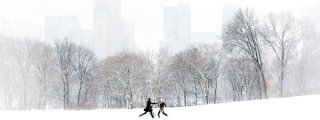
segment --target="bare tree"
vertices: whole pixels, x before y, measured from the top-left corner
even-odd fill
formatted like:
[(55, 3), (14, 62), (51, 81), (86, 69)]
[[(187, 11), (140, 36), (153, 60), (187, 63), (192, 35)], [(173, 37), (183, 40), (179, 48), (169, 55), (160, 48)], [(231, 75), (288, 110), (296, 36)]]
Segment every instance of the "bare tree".
[(48, 92), (48, 83), (51, 78), (52, 80), (53, 72), (53, 65), (56, 59), (55, 60), (54, 52), (53, 48), (50, 45), (39, 42), (35, 42), (32, 46), (31, 51), (31, 55), (32, 61), (36, 69), (36, 74), (37, 78), (39, 81), (39, 108), (40, 108), (44, 110), (46, 109)]
[(14, 92), (18, 90), (16, 83), (18, 83), (14, 76), (17, 76), (15, 70), (16, 72), (17, 68), (15, 61), (15, 56), (13, 56), (15, 47), (15, 40), (11, 39), (1, 36), (0, 41), (0, 47), (1, 45), (0, 53), (2, 57), (0, 57), (0, 67), (2, 68), (0, 71), (1, 71), (0, 75), (0, 79), (1, 97), (3, 99), (3, 103), (4, 103), (3, 109), (10, 110), (15, 109), (15, 106), (12, 104), (18, 100), (16, 96), (18, 95), (18, 94)]
[(286, 77), (286, 68), (289, 61), (293, 56), (293, 54), (297, 45), (300, 41), (302, 37), (302, 28), (301, 26), (293, 16), (287, 13), (277, 14), (270, 13), (266, 21), (264, 22), (264, 26), (262, 30), (261, 29), (261, 34), (266, 42), (272, 49), (276, 57), (276, 60), (279, 64), (279, 68), (280, 74), (278, 75), (279, 83), (279, 90), (278, 94), (281, 98), (282, 97), (284, 92), (283, 88), (284, 86), (284, 81)]
[(63, 85), (63, 107), (65, 110), (68, 104), (69, 106), (70, 98), (70, 83), (72, 78), (71, 78), (74, 71), (72, 65), (73, 65), (75, 50), (75, 45), (69, 41), (67, 40), (63, 40), (65, 41), (56, 41), (55, 44), (55, 51), (58, 61), (58, 74), (60, 75), (60, 79)]
[[(219, 74), (221, 61), (221, 57), (219, 49), (216, 44), (212, 44), (214, 45), (202, 45), (197, 48), (199, 48), (201, 57), (203, 60), (202, 64), (200, 68), (200, 71), (202, 71), (201, 76), (206, 78), (205, 82), (207, 82), (205, 85), (207, 84), (208, 90), (206, 93), (206, 99), (207, 105), (209, 102), (209, 98), (210, 94), (212, 94), (213, 98), (213, 102), (215, 103), (217, 102), (217, 98), (218, 80)], [(211, 90), (210, 91), (210, 86), (212, 89), (212, 93), (208, 94)], [(199, 70), (198, 72), (200, 73)]]
[[(146, 62), (151, 68), (151, 73), (149, 78), (151, 79), (151, 82), (147, 83), (148, 87), (151, 91), (152, 95), (152, 98), (158, 98), (159, 96), (159, 86), (160, 88), (159, 84), (160, 84), (158, 77), (158, 73), (160, 71), (158, 71), (160, 66), (158, 65), (158, 61), (156, 60), (160, 60), (156, 57), (158, 57), (156, 53), (155, 52), (151, 52), (147, 54), (146, 55)], [(147, 95), (145, 99), (149, 98), (147, 97)]]
[(146, 62), (146, 58), (138, 54), (125, 52), (122, 52), (118, 54), (117, 55), (106, 58), (106, 63), (104, 68), (110, 68), (105, 72), (109, 75), (107, 75), (108, 79), (106, 80), (111, 80), (112, 83), (114, 87), (111, 88), (112, 91), (117, 93), (121, 95), (121, 96), (125, 101), (125, 106), (130, 109), (133, 108), (133, 102), (138, 96), (139, 88), (140, 84), (148, 78), (150, 68)]
[(259, 91), (257, 81), (257, 74), (255, 74), (255, 66), (252, 62), (250, 58), (247, 57), (250, 57), (244, 54), (240, 51), (234, 51), (230, 53), (228, 53), (227, 57), (223, 58), (225, 59), (224, 67), (223, 68), (225, 76), (225, 80), (226, 78), (230, 83), (232, 94), (232, 100), (235, 101), (249, 100), (255, 97), (253, 96), (255, 92), (255, 91)]
[(32, 63), (30, 58), (31, 50), (31, 46), (33, 42), (34, 41), (28, 40), (24, 40), (23, 42), (17, 41), (15, 43), (14, 53), (15, 59), (18, 69), (20, 73), (20, 79), (22, 84), (22, 88), (20, 93), (23, 93), (22, 97), (23, 99), (23, 104), (21, 108), (22, 109), (29, 109), (30, 107), (28, 103), (33, 101), (29, 101), (29, 99), (28, 99), (31, 94), (31, 90), (28, 85), (32, 85), (31, 76), (30, 72), (32, 72), (31, 67), (32, 69)]
[(109, 69), (112, 69), (107, 66), (110, 64), (112, 64), (112, 60), (111, 62), (110, 58), (107, 58), (100, 61), (98, 69), (98, 73), (96, 78), (100, 84), (101, 85), (98, 85), (100, 92), (100, 93), (102, 97), (102, 107), (104, 108), (109, 107), (107, 108), (111, 108), (112, 96), (116, 96), (116, 95), (112, 93), (116, 93), (112, 90), (114, 89), (113, 87), (114, 85), (112, 83), (111, 77), (110, 77), (112, 73), (110, 72), (113, 71)]
[(259, 25), (258, 21), (255, 17), (253, 12), (248, 9), (242, 10), (240, 9), (236, 14), (231, 22), (225, 25), (223, 29), (223, 39), (224, 45), (228, 46), (231, 48), (237, 48), (247, 54), (255, 65), (256, 71), (256, 73), (260, 75), (261, 78), (257, 79), (258, 80), (262, 99), (262, 93), (264, 96), (264, 98), (268, 98), (266, 83), (266, 81), (263, 68), (261, 44), (260, 45), (261, 40), (259, 40)]
[[(187, 65), (187, 61), (186, 60), (183, 52), (180, 52), (174, 56), (172, 62), (171, 62), (169, 70), (172, 72), (173, 72), (174, 75), (172, 76), (175, 82), (176, 86), (177, 98), (180, 104), (180, 95), (179, 91), (182, 90), (184, 101), (184, 106), (187, 106), (187, 99), (188, 89), (187, 89), (189, 82), (189, 75), (188, 77), (189, 70)], [(180, 87), (177, 87), (178, 86)]]
[(199, 85), (201, 86), (203, 90), (202, 89), (207, 105), (209, 102), (209, 95), (208, 97), (209, 91), (209, 78), (208, 77), (210, 73), (208, 75), (209, 68), (210, 66), (205, 63), (207, 59), (203, 58), (202, 54), (198, 48), (194, 47), (193, 48), (186, 50), (185, 56), (187, 68), (192, 75), (193, 77), (193, 82), (195, 87), (196, 103), (197, 104), (198, 91), (196, 87)]
[(309, 21), (304, 21), (302, 27), (303, 25), (303, 35), (301, 40), (297, 47), (298, 53), (297, 57), (293, 58), (295, 59), (297, 64), (296, 71), (297, 72), (290, 72), (289, 75), (295, 77), (292, 79), (296, 79), (296, 90), (297, 94), (295, 95), (300, 95), (311, 94), (307, 92), (310, 91), (316, 91), (309, 88), (316, 88), (317, 90), (317, 87), (312, 87), (309, 85), (316, 86), (318, 82), (314, 82), (317, 81), (318, 77), (316, 77), (317, 71), (315, 74), (316, 69), (319, 69), (319, 66), (317, 64), (315, 65), (314, 61), (317, 61), (319, 58), (320, 52), (319, 52), (320, 36), (316, 31), (314, 23), (313, 23)]
[(77, 46), (75, 52), (75, 58), (73, 64), (73, 68), (76, 74), (78, 81), (79, 79), (79, 84), (77, 98), (77, 104), (81, 107), (80, 103), (81, 97), (81, 93), (84, 86), (88, 86), (90, 78), (91, 77), (92, 77), (94, 73), (97, 66), (96, 65), (96, 58), (94, 52), (86, 48), (79, 46)]
[[(201, 89), (202, 88), (204, 92), (203, 91), (207, 105), (208, 103), (208, 92), (209, 88), (208, 80), (203, 73), (202, 68), (200, 67), (204, 67), (201, 65), (204, 63), (204, 59), (202, 57), (199, 49), (195, 47), (188, 49), (184, 52), (184, 58), (186, 62), (186, 64), (185, 64), (192, 77), (190, 78), (193, 84), (194, 88), (193, 93), (195, 96), (195, 105), (197, 105), (198, 101), (199, 93), (199, 89)], [(203, 87), (201, 87), (201, 83), (203, 83)]]
[[(161, 49), (159, 53), (153, 52), (152, 52), (145, 54), (146, 56), (146, 62), (150, 68), (150, 74), (149, 78), (151, 79), (151, 83), (147, 83), (147, 85), (151, 85), (147, 88), (149, 89), (149, 87), (152, 92), (152, 97), (156, 99), (159, 98), (166, 98), (166, 94), (164, 94), (166, 88), (169, 83), (170, 78), (171, 79), (169, 71), (167, 69), (169, 66), (169, 60), (168, 51), (165, 49)], [(147, 95), (146, 98), (144, 99), (147, 99)], [(146, 82), (148, 82), (147, 80)]]

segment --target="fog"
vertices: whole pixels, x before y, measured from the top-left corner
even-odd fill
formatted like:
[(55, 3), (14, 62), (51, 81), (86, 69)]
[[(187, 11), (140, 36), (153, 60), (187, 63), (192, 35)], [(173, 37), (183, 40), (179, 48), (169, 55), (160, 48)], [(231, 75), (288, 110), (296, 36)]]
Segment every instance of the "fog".
[[(191, 9), (191, 32), (221, 32), (222, 11), (224, 4), (234, 4), (243, 7), (249, 7), (254, 9), (260, 13), (267, 13), (271, 11), (284, 11), (293, 13), (295, 16), (299, 17), (306, 14), (303, 11), (311, 7), (315, 7), (318, 0), (309, 0), (305, 1), (301, 0), (280, 0), (282, 1), (274, 0), (222, 0), (224, 1), (216, 0), (199, 0), (195, 1), (191, 0), (122, 0), (121, 11), (123, 18), (133, 20), (135, 25), (135, 43), (144, 49), (159, 49), (159, 42), (162, 38), (162, 23), (163, 7), (170, 6), (174, 6), (178, 4), (188, 4)], [(49, 0), (0, 0), (0, 23), (4, 24), (9, 21), (12, 24), (16, 24), (16, 22), (31, 22), (40, 26), (41, 28), (42, 36), (38, 39), (44, 39), (44, 20), (46, 16), (52, 16), (75, 15), (78, 19), (82, 29), (87, 30), (93, 30), (93, 0)]]
[(173, 107), (230, 102), (314, 94), (320, 94), (320, 82), (318, 82), (320, 65), (317, 61), (320, 57), (320, 51), (318, 47), (320, 38), (320, 0), (187, 0), (26, 0), (0, 0), (0, 109), (7, 110), (53, 109), (137, 108), (142, 106), (148, 97), (165, 99), (169, 106)]

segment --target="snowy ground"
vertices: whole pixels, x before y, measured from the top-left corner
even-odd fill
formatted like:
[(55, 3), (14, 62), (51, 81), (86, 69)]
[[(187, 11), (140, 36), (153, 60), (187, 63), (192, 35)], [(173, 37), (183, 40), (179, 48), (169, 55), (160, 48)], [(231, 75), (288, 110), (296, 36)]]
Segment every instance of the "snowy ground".
[[(240, 102), (228, 103), (212, 105), (206, 105), (189, 107), (171, 108), (166, 108), (165, 112), (169, 114), (169, 118), (168, 118), (161, 114), (161, 119), (180, 120), (237, 120), (320, 120), (320, 95), (314, 95), (312, 96), (307, 96), (286, 98), (278, 99), (260, 100), (256, 101)], [(3, 120), (144, 120), (151, 119), (151, 117), (148, 113), (140, 118), (137, 116), (143, 112), (143, 108), (138, 109), (128, 110), (124, 109), (110, 110), (100, 110), (66, 111), (58, 110), (36, 111), (0, 111), (0, 119)], [(158, 111), (158, 108), (153, 109), (156, 115)], [(160, 118), (155, 117), (156, 120)]]

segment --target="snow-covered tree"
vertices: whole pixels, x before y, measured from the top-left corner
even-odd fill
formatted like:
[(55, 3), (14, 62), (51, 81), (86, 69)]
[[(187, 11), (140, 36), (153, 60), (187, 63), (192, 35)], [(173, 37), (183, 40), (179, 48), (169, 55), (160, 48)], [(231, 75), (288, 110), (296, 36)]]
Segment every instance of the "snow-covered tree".
[[(261, 98), (268, 98), (266, 80), (263, 66), (262, 57), (261, 43), (262, 41), (259, 37), (259, 23), (252, 10), (247, 9), (243, 10), (240, 9), (235, 15), (233, 19), (229, 23), (225, 25), (222, 32), (223, 40), (225, 46), (223, 47), (229, 47), (233, 49), (234, 50), (239, 50), (243, 51), (246, 55), (248, 55), (251, 60), (254, 64), (256, 69), (256, 73), (260, 76), (258, 80), (261, 94)], [(232, 48), (237, 48), (235, 49)]]
[(302, 31), (303, 29), (300, 23), (291, 15), (287, 13), (278, 14), (272, 13), (270, 13), (265, 22), (260, 33), (263, 37), (263, 38), (266, 42), (272, 49), (276, 57), (277, 64), (279, 71), (277, 74), (279, 82), (279, 90), (278, 94), (281, 98), (283, 96), (284, 92), (283, 87), (284, 89), (284, 80), (286, 79), (287, 73), (287, 66), (289, 61), (294, 57), (294, 53), (296, 53), (296, 47), (301, 40), (303, 35)]
[(108, 80), (108, 82), (112, 84), (111, 91), (116, 93), (120, 95), (125, 100), (125, 104), (124, 104), (127, 108), (131, 109), (135, 103), (133, 103), (135, 99), (137, 99), (138, 95), (140, 91), (138, 91), (140, 87), (144, 88), (147, 86), (142, 86), (143, 82), (144, 81), (148, 79), (150, 69), (148, 63), (147, 65), (146, 60), (144, 56), (138, 54), (126, 52), (122, 52), (114, 56), (108, 57), (105, 60), (104, 67), (102, 68), (106, 68), (105, 73), (107, 78), (104, 79)]
[(44, 110), (46, 109), (48, 97), (48, 88), (54, 75), (54, 63), (56, 59), (55, 60), (54, 49), (48, 44), (47, 44), (40, 42), (34, 42), (31, 47), (31, 52), (30, 57), (32, 60), (34, 66), (36, 77), (38, 81), (39, 85), (39, 91), (38, 89), (39, 95), (39, 108), (43, 109)]
[(75, 49), (75, 53), (74, 57), (73, 68), (76, 74), (76, 78), (78, 82), (77, 99), (77, 103), (80, 108), (81, 106), (81, 104), (85, 103), (86, 98), (81, 101), (81, 97), (84, 95), (81, 93), (87, 93), (88, 88), (94, 74), (95, 71), (96, 73), (96, 66), (97, 68), (96, 61), (96, 57), (93, 51), (81, 46), (77, 46)]
[[(55, 44), (55, 48), (54, 48), (57, 58), (57, 71), (60, 77), (60, 80), (62, 84), (62, 94), (63, 108), (66, 109), (70, 102), (71, 97), (70, 99), (71, 84), (72, 76), (74, 72), (73, 64), (74, 60), (75, 48), (76, 48), (75, 44), (67, 40), (62, 40), (64, 41), (56, 41)], [(58, 90), (57, 97), (60, 98), (59, 94), (60, 94)]]

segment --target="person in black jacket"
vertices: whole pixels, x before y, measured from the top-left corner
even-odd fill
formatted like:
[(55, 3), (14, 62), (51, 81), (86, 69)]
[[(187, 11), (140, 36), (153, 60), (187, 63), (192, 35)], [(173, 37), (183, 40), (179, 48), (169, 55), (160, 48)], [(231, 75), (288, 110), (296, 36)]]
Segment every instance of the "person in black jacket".
[(153, 110), (152, 107), (153, 107), (152, 104), (159, 104), (157, 103), (153, 103), (151, 102), (151, 98), (148, 98), (147, 104), (145, 109), (144, 110), (145, 112), (138, 116), (140, 117), (144, 115), (148, 112), (150, 112), (151, 117), (154, 118)]
[(169, 117), (168, 116), (164, 111), (164, 107), (166, 107), (166, 105), (163, 101), (162, 103), (162, 99), (160, 99), (159, 102), (158, 106), (160, 106), (160, 108), (158, 114), (159, 119), (160, 117), (160, 112), (162, 112), (165, 116)]

